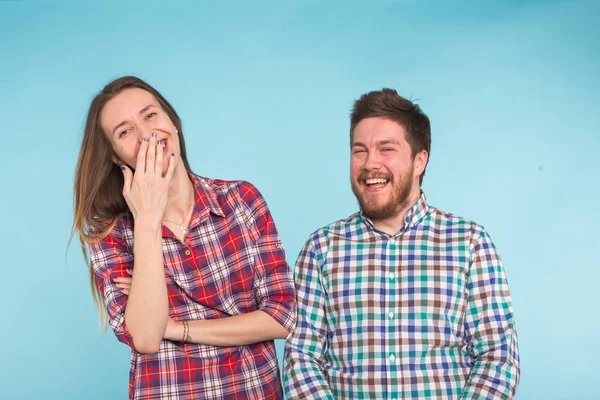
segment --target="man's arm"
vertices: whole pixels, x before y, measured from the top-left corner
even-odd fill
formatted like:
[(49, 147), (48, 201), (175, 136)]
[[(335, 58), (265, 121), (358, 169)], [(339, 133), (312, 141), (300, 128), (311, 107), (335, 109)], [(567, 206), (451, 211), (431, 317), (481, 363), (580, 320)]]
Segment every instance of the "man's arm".
[(314, 249), (312, 240), (308, 240), (297, 261), (295, 268), (295, 281), (297, 296), (297, 320), (296, 327), (286, 342), (284, 358), (284, 388), (287, 398), (294, 399), (322, 399), (335, 400), (323, 372), (325, 367), (325, 355), (328, 349), (327, 332), (326, 299), (327, 295), (322, 284), (322, 278), (321, 269)]
[(488, 234), (482, 230), (473, 240), (471, 250), (471, 264), (467, 282), (468, 300), (464, 323), (468, 349), (474, 363), (469, 379), (461, 395), (460, 400), (475, 399), (512, 399), (517, 387), (520, 375), (517, 337), (510, 294), (502, 262)]

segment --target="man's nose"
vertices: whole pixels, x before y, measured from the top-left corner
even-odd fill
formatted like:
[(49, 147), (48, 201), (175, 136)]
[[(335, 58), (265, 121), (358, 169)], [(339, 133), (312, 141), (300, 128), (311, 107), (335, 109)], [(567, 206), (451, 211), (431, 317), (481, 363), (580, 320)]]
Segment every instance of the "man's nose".
[(381, 168), (381, 159), (377, 151), (368, 152), (364, 167), (366, 170), (376, 170)]

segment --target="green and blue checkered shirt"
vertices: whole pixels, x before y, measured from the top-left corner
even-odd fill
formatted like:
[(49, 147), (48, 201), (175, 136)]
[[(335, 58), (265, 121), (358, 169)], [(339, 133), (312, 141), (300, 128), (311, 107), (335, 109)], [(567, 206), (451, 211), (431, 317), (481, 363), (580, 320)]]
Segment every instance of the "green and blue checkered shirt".
[(501, 260), (489, 236), (483, 228), (471, 221), (438, 210), (428, 205), (424, 193), (406, 215), (404, 226), (393, 236), (380, 231), (360, 212), (312, 233), (299, 257), (295, 269), (297, 296), (297, 326), (286, 342), (284, 362), (284, 388), (289, 399), (512, 399), (517, 386), (520, 374), (517, 340), (510, 294)]

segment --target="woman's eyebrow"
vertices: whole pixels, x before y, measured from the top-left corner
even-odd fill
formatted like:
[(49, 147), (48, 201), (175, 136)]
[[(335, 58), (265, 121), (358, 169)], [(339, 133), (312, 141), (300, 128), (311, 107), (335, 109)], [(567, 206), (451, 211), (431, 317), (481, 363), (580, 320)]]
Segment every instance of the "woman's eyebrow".
[[(149, 104), (141, 109), (138, 113), (140, 114), (144, 113), (150, 109), (151, 108), (156, 106), (152, 104)], [(126, 124), (127, 123), (126, 119), (125, 121), (123, 121), (118, 124), (113, 128), (112, 133), (114, 136), (115, 131), (120, 127)]]

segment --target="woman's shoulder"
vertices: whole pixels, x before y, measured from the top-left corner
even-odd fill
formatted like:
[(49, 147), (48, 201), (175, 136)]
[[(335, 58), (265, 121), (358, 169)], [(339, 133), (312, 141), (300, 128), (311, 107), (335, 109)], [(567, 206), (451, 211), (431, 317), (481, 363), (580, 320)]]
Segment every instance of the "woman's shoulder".
[(206, 191), (215, 195), (221, 200), (229, 200), (232, 198), (247, 203), (251, 203), (263, 196), (255, 185), (245, 180), (227, 180), (215, 178), (210, 178), (197, 175), (194, 175), (195, 178)]
[[(133, 240), (133, 215), (127, 210), (117, 215), (113, 220), (99, 221), (93, 224), (94, 226), (90, 225), (89, 230), (91, 242), (94, 243), (99, 244), (103, 242), (112, 242), (116, 240), (123, 242), (128, 242)], [(94, 235), (97, 238), (94, 240)]]

